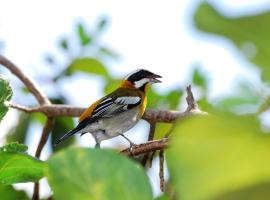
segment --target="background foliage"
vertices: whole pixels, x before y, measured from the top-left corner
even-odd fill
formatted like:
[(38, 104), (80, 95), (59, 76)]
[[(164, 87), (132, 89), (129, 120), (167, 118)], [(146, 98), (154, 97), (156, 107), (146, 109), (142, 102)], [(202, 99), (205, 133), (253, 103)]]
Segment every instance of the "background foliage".
[[(261, 121), (263, 114), (267, 113), (270, 103), (269, 99), (270, 63), (268, 57), (270, 50), (269, 40), (270, 30), (268, 24), (270, 17), (270, 12), (259, 13), (251, 16), (233, 17), (224, 16), (211, 4), (204, 2), (199, 4), (194, 14), (194, 26), (202, 32), (226, 38), (232, 42), (245, 58), (261, 71), (261, 81), (255, 89), (247, 81), (237, 82), (234, 91), (235, 95), (225, 96), (214, 102), (209, 102), (209, 77), (202, 72), (200, 65), (193, 67), (190, 79), (194, 88), (201, 93), (197, 100), (202, 110), (209, 112), (210, 116), (197, 117), (191, 118), (179, 123), (173, 133), (173, 144), (166, 154), (170, 176), (167, 185), (165, 194), (156, 198), (160, 200), (169, 199), (194, 200), (203, 199), (208, 200), (237, 200), (241, 199), (260, 200), (269, 199), (270, 184), (269, 155), (269, 124), (262, 128)], [(43, 177), (47, 178), (54, 194), (54, 199), (122, 199), (153, 199), (152, 191), (145, 171), (136, 163), (109, 150), (97, 150), (77, 148), (65, 148), (76, 141), (73, 139), (60, 146), (52, 146), (56, 138), (72, 128), (74, 124), (73, 119), (66, 117), (60, 117), (56, 119), (51, 141), (52, 155), (48, 161), (40, 161), (27, 154), (25, 146), (15, 143), (8, 144), (0, 149), (0, 196), (6, 199), (28, 199), (25, 193), (14, 189), (12, 183), (36, 181)], [(82, 73), (90, 77), (100, 77), (104, 83), (102, 89), (104, 94), (113, 90), (119, 83), (120, 77), (114, 77), (109, 72), (105, 59), (117, 59), (119, 55), (104, 44), (100, 38), (107, 25), (107, 18), (102, 17), (91, 30), (82, 22), (77, 23), (75, 32), (77, 38), (62, 37), (59, 42), (59, 49), (65, 58), (65, 65), (61, 64), (53, 54), (46, 55), (46, 63), (54, 69), (61, 69), (46, 81), (55, 87), (54, 95), (49, 97), (53, 102), (67, 104), (67, 99), (61, 90), (61, 79), (71, 79), (76, 73)], [(148, 107), (154, 108), (178, 109), (184, 102), (182, 85), (165, 92), (150, 90)], [(44, 117), (39, 114), (30, 114), (21, 113), (17, 125), (11, 129), (7, 137), (8, 142), (16, 141), (24, 143), (31, 126), (36, 123), (44, 124)], [(0, 81), (0, 121), (8, 110), (7, 101), (11, 99), (12, 91), (7, 80), (1, 76)], [(161, 138), (171, 126), (170, 124), (157, 124), (155, 138)], [(20, 90), (28, 93), (23, 86), (14, 90)], [(68, 193), (64, 191), (73, 191)]]

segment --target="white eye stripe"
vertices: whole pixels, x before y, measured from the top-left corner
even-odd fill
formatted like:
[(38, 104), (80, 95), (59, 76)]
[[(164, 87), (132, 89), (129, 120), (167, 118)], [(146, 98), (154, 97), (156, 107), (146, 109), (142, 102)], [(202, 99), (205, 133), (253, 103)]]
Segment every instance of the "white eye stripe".
[(134, 83), (136, 88), (140, 88), (141, 87), (148, 82), (150, 82), (149, 78), (144, 78), (138, 81), (135, 81)]

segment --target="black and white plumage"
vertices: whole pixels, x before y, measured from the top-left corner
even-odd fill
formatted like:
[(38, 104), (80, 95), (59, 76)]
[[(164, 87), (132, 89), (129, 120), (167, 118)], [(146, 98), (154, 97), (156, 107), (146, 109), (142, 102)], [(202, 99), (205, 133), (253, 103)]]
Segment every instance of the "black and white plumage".
[(148, 84), (160, 82), (157, 78), (161, 78), (161, 76), (155, 74), (144, 69), (133, 72), (135, 73), (129, 75), (122, 83), (120, 87), (110, 94), (104, 97), (97, 101), (93, 104), (81, 115), (79, 119), (79, 124), (75, 128), (64, 135), (55, 142), (58, 144), (64, 140), (77, 133), (82, 135), (86, 133), (91, 133), (95, 139), (98, 147), (100, 142), (107, 139), (120, 135), (124, 136), (132, 145), (132, 142), (126, 138), (123, 134), (134, 126), (141, 118), (145, 110), (147, 99), (145, 94), (146, 90)]

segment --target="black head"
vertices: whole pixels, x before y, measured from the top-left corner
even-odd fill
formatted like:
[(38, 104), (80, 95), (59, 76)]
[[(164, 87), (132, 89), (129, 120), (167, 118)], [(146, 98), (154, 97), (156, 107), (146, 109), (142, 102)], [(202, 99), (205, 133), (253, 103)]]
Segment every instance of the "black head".
[(139, 70), (134, 71), (128, 75), (125, 79), (132, 83), (136, 88), (139, 88), (148, 83), (152, 84), (155, 83), (160, 83), (161, 81), (156, 78), (162, 78), (161, 76), (153, 73), (147, 70), (143, 69), (139, 69)]

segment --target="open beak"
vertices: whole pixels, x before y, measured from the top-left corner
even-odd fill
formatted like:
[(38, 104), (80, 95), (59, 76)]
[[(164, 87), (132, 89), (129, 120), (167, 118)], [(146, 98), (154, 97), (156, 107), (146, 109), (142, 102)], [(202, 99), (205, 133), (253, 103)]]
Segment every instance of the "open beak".
[(157, 78), (162, 78), (162, 76), (156, 74), (152, 74), (154, 75), (151, 75), (148, 77), (152, 83), (162, 83), (160, 82), (162, 81)]

